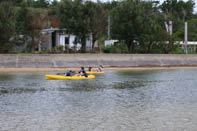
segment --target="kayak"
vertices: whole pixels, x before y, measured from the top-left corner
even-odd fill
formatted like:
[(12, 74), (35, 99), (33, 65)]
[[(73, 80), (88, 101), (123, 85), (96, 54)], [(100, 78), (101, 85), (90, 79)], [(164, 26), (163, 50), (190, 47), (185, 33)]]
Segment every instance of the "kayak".
[(92, 71), (88, 72), (90, 71), (85, 72), (88, 74), (104, 74), (104, 72)]
[(77, 80), (90, 79), (95, 79), (95, 76), (93, 75), (88, 75), (88, 77), (82, 76), (69, 76), (55, 75), (45, 75), (45, 78), (48, 80)]

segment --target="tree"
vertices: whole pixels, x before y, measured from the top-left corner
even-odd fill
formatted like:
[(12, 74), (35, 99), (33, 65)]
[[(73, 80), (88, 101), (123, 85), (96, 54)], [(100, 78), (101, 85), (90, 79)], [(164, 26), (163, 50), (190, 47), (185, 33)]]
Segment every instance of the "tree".
[(34, 1), (34, 7), (39, 8), (45, 8), (49, 7), (49, 0), (36, 0), (38, 1)]
[(60, 26), (61, 28), (65, 28), (69, 34), (73, 34), (80, 38), (82, 46), (81, 50), (83, 53), (86, 52), (86, 38), (90, 35), (91, 31), (91, 26), (92, 18), (91, 20), (92, 14), (92, 10), (88, 7), (92, 6), (92, 4), (91, 2), (87, 2), (83, 3), (82, 0), (77, 0), (71, 1), (73, 0), (62, 0), (64, 1), (60, 2), (58, 9), (58, 13), (60, 20)]
[[(178, 30), (184, 26), (184, 22), (192, 18), (193, 16), (194, 3), (193, 0), (190, 0), (186, 2), (182, 1), (174, 0), (165, 0), (161, 6), (161, 9), (164, 15), (165, 19), (165, 21), (172, 21), (173, 25), (173, 31), (174, 33), (178, 31)], [(171, 35), (169, 38), (169, 42), (168, 46), (169, 48), (168, 50), (170, 54), (172, 50), (172, 49), (174, 46), (174, 44), (172, 39), (177, 39), (173, 36), (177, 36), (175, 35)]]
[(193, 17), (193, 11), (195, 3), (194, 4), (193, 0), (189, 0), (185, 2), (181, 0), (182, 1), (172, 0), (165, 0), (160, 7), (165, 16), (165, 20), (168, 21), (170, 20), (173, 21), (173, 29), (175, 33), (182, 25), (181, 24), (190, 19)]
[(144, 29), (147, 23), (147, 18), (148, 20), (150, 16), (153, 15), (152, 8), (151, 10), (149, 9), (153, 7), (152, 6), (151, 2), (150, 5), (146, 5), (149, 3), (145, 2), (141, 2), (140, 0), (125, 0), (118, 4), (112, 11), (111, 17), (112, 25), (112, 38), (117, 39), (121, 41), (124, 41), (126, 44), (130, 53), (135, 51), (135, 47), (137, 43), (133, 41), (139, 41), (140, 36), (144, 31)]
[(155, 49), (156, 50), (161, 50), (162, 53), (167, 53), (167, 49), (165, 46), (167, 45), (166, 41), (169, 37), (168, 33), (165, 30), (164, 26), (161, 25), (164, 25), (164, 18), (163, 20), (162, 15), (159, 11), (159, 9), (157, 3), (149, 2), (147, 2), (143, 4), (143, 8), (144, 7), (146, 13), (143, 19), (141, 20), (145, 21), (143, 23), (143, 29), (140, 36), (139, 37), (139, 43), (138, 52), (143, 53), (153, 53)]
[(40, 34), (41, 32), (40, 31), (44, 28), (48, 27), (48, 13), (43, 11), (44, 10), (34, 10), (36, 9), (32, 10), (31, 9), (30, 14), (31, 20), (29, 24), (30, 24), (29, 36), (30, 35), (32, 39), (32, 53), (36, 52), (35, 51), (35, 48), (38, 46), (35, 40), (37, 38), (39, 39), (41, 34)]
[(4, 2), (0, 3), (0, 53), (7, 53), (12, 49), (13, 43), (9, 40), (14, 36), (15, 32), (15, 25), (16, 17), (15, 19), (16, 13), (15, 15), (15, 10), (12, 5), (12, 3), (8, 2)]
[(93, 45), (92, 43), (92, 48), (94, 51), (95, 41), (99, 39), (107, 34), (107, 15), (104, 9), (102, 4), (100, 2), (96, 3), (91, 2), (87, 2), (86, 4), (86, 8), (89, 9), (90, 15), (89, 14), (90, 22), (90, 28), (92, 35), (93, 39), (92, 41)]
[(0, 0), (0, 4), (2, 2), (12, 2), (12, 4), (19, 4), (23, 2), (23, 0)]
[[(197, 19), (192, 19), (188, 21), (188, 40), (191, 41), (197, 41)], [(178, 40), (184, 41), (184, 26), (178, 30), (175, 34), (178, 38)]]
[(26, 47), (26, 42), (30, 33), (29, 33), (31, 29), (31, 20), (32, 18), (30, 14), (30, 11), (27, 6), (27, 3), (23, 3), (22, 6), (24, 8), (19, 8), (17, 12), (16, 25), (16, 30), (17, 36), (18, 36), (22, 35), (23, 37), (23, 43), (21, 44), (25, 44)]
[(57, 0), (53, 0), (51, 4), (52, 7), (56, 7), (58, 5), (58, 1)]
[(49, 25), (48, 20), (49, 20), (48, 16), (48, 12), (46, 10), (34, 8), (28, 8), (27, 3), (23, 3), (23, 8), (20, 8), (18, 11), (16, 26), (17, 35), (23, 35), (24, 41), (25, 42), (26, 42), (28, 37), (31, 37), (32, 41), (31, 42), (31, 47), (32, 53), (34, 53), (37, 46), (36, 39), (35, 41), (36, 37), (38, 40), (40, 36), (40, 31), (44, 28), (48, 27)]

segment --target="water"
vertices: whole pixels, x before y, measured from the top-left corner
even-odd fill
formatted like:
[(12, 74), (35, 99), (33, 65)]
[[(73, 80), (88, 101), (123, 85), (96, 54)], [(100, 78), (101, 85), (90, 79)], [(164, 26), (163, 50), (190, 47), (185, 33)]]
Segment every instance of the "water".
[(108, 131), (145, 130), (170, 130), (178, 130), (197, 130), (197, 70), (193, 69), (178, 69), (176, 70), (147, 70), (133, 71), (129, 70), (125, 71), (108, 71), (103, 75), (98, 75), (95, 80), (72, 80), (68, 81), (58, 80), (45, 80), (44, 75), (46, 73), (30, 73), (26, 74), (22, 73), (16, 74), (0, 74), (0, 130), (23, 131), (49, 131), (47, 130), (56, 131), (74, 130), (79, 131), (99, 131), (104, 130)]

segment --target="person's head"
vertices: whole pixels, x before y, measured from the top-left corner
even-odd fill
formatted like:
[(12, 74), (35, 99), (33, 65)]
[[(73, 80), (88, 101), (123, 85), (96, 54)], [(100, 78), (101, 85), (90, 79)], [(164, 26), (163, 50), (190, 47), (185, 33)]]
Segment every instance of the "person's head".
[(102, 68), (104, 67), (102, 65), (98, 65)]
[(81, 67), (82, 70), (84, 70), (84, 67)]
[(92, 67), (89, 67), (89, 69), (92, 69)]

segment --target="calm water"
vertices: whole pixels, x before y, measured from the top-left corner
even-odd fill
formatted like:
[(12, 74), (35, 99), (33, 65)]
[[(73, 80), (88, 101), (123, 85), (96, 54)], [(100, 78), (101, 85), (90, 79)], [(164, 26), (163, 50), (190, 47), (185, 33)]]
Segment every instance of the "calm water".
[(107, 71), (104, 75), (100, 75), (94, 80), (76, 80), (64, 81), (58, 80), (54, 81), (45, 80), (44, 75), (46, 73), (18, 74), (0, 75), (0, 130), (21, 131), (48, 131), (46, 130), (57, 131), (73, 130), (80, 131), (99, 131), (103, 130), (110, 131), (143, 130), (169, 130), (177, 131), (184, 130), (197, 130), (197, 70), (187, 69), (188, 70), (181, 69), (177, 70), (159, 70), (137, 71)]

